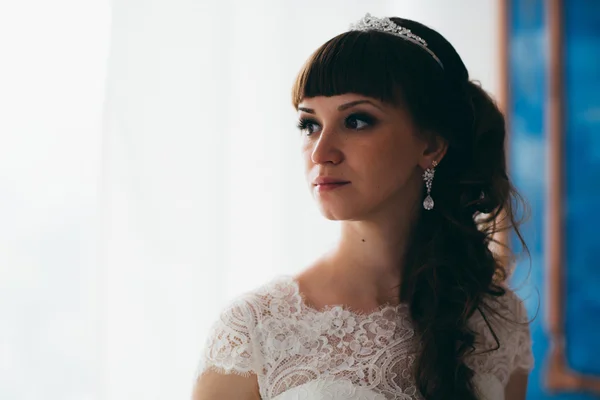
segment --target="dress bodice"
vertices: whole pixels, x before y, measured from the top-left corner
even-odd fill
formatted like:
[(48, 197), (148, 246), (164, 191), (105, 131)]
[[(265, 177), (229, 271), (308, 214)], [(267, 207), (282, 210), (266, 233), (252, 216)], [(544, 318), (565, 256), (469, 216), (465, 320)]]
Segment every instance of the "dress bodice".
[[(306, 303), (294, 278), (290, 276), (279, 276), (271, 281), (238, 297), (226, 307), (211, 328), (197, 374), (209, 369), (225, 373), (256, 374), (262, 400), (343, 400), (407, 400), (422, 399), (418, 391), (411, 371), (419, 350), (419, 342), (411, 321), (407, 304), (385, 305), (370, 313), (359, 313), (341, 305), (329, 306), (317, 311)], [(512, 372), (518, 368), (530, 370), (533, 364), (527, 314), (521, 301), (514, 292), (507, 290), (505, 295), (490, 304), (503, 318), (487, 318), (500, 344), (499, 348), (488, 325), (480, 314), (474, 314), (468, 322), (477, 335), (474, 352), (467, 356), (466, 363), (475, 373), (474, 383), (482, 400), (504, 400), (504, 388)]]

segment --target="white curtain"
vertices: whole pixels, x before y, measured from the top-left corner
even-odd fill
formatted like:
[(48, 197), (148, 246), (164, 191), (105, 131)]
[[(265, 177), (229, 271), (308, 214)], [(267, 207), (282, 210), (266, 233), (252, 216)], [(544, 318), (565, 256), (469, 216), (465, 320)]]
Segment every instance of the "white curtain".
[(290, 92), (295, 75), (313, 50), (367, 12), (377, 16), (394, 15), (417, 19), (440, 30), (458, 49), (473, 74), (494, 93), (498, 86), (496, 0), (358, 1), (197, 0), (45, 1), (23, 0), (0, 6), (0, 110), (0, 191), (0, 399), (146, 399), (189, 399), (193, 375), (209, 325), (222, 307), (234, 296), (282, 273), (295, 273), (328, 248), (337, 237), (337, 226), (319, 216), (304, 181)]

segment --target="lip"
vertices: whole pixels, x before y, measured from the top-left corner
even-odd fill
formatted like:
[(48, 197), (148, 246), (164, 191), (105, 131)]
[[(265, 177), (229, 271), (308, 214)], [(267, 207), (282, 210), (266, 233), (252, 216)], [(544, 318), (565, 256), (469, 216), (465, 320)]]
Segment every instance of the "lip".
[(331, 191), (342, 187), (350, 184), (350, 181), (346, 181), (341, 179), (328, 176), (319, 176), (314, 180), (313, 185), (316, 191), (320, 193), (322, 192)]
[(334, 190), (350, 184), (350, 182), (335, 182), (333, 183), (326, 183), (315, 185), (315, 187), (318, 192), (322, 192)]
[(329, 177), (321, 176), (314, 180), (313, 184), (314, 186), (331, 185), (338, 185), (351, 183), (348, 181), (343, 181), (345, 180)]

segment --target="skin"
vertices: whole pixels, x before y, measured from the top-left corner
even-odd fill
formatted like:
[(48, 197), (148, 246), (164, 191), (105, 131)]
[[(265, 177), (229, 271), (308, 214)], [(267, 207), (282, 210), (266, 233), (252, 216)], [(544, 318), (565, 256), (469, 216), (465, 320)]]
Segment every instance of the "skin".
[[(337, 245), (296, 277), (305, 298), (316, 308), (334, 304), (343, 304), (361, 312), (369, 312), (383, 304), (397, 304), (402, 262), (408, 235), (415, 218), (421, 210), (422, 204), (423, 171), (435, 161), (440, 162), (447, 151), (447, 144), (439, 137), (432, 140), (421, 134), (406, 110), (382, 103), (375, 99), (353, 94), (339, 96), (306, 98), (298, 105), (299, 117), (316, 120), (303, 131), (302, 150), (307, 185), (325, 218), (341, 222), (341, 236)], [(525, 400), (528, 377), (527, 371), (518, 370), (512, 374), (506, 387), (505, 399)], [(317, 177), (322, 175), (352, 182), (333, 191), (320, 191), (313, 183)], [(352, 114), (359, 112), (375, 118), (376, 122), (372, 125)], [(369, 103), (352, 104), (366, 99)]]
[[(402, 260), (410, 227), (422, 206), (423, 171), (435, 161), (441, 161), (448, 147), (442, 139), (426, 140), (404, 109), (385, 104), (374, 99), (354, 94), (346, 94), (338, 96), (306, 98), (299, 105), (299, 117), (314, 120), (302, 133), (302, 154), (304, 161), (306, 182), (322, 214), (327, 218), (341, 222), (341, 234), (339, 242), (328, 252), (295, 277), (308, 303), (317, 308), (333, 304), (343, 304), (361, 312), (368, 312), (384, 304), (397, 304), (398, 290)], [(250, 400), (260, 399), (257, 377), (253, 374), (246, 377), (209, 371), (198, 379), (192, 395), (193, 400), (233, 399)], [(506, 399), (525, 399), (527, 376), (525, 372), (516, 372), (511, 378), (507, 387)], [(321, 175), (351, 182), (333, 191), (321, 191), (312, 183)], [(356, 113), (367, 114), (377, 121), (372, 125), (357, 117), (347, 118)]]
[(505, 391), (505, 400), (525, 400), (527, 391), (528, 379), (529, 371), (521, 370), (517, 370), (511, 374), (510, 378), (506, 386)]
[[(447, 147), (442, 139), (428, 140), (419, 131), (408, 112), (402, 108), (383, 103), (375, 99), (351, 93), (337, 96), (306, 98), (298, 106), (299, 117), (313, 120), (302, 133), (302, 153), (307, 184), (322, 214), (327, 218), (341, 222), (341, 235), (338, 244), (296, 277), (302, 292), (312, 305), (318, 307), (328, 304), (345, 304), (356, 310), (368, 312), (384, 303), (396, 304), (403, 257), (411, 225), (422, 207), (423, 171), (442, 158)], [(321, 191), (313, 183), (318, 176), (331, 176), (351, 183), (332, 191)], [(363, 120), (355, 113), (366, 114), (377, 120), (373, 125)]]
[[(421, 203), (422, 177), (423, 170), (431, 165), (433, 160), (440, 161), (446, 149), (442, 142), (429, 143), (417, 135), (417, 130), (408, 113), (401, 109), (384, 104), (374, 99), (354, 94), (347, 94), (339, 96), (307, 98), (299, 106), (299, 116), (310, 118), (316, 122), (302, 132), (302, 147), (307, 183), (323, 215), (330, 220), (342, 221), (342, 238), (335, 247), (295, 278), (307, 301), (318, 307), (327, 304), (346, 304), (357, 310), (368, 311), (384, 302), (393, 303), (398, 293), (390, 288), (399, 283), (400, 275), (398, 267), (402, 256), (408, 230)], [(232, 399), (260, 399), (256, 375), (246, 377), (209, 371), (201, 376), (197, 382), (192, 396), (193, 400)], [(342, 179), (351, 183), (334, 191), (322, 192), (311, 183), (320, 175)], [(371, 126), (358, 118), (344, 121), (355, 112), (365, 113), (378, 121)], [(348, 104), (366, 100), (370, 103)]]

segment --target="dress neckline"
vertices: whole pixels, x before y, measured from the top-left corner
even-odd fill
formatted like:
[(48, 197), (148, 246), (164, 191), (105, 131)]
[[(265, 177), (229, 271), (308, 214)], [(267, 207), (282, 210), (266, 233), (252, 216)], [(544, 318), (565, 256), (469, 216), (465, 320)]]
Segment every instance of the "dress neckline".
[(345, 304), (336, 304), (326, 305), (319, 309), (311, 304), (300, 290), (299, 284), (295, 276), (288, 274), (284, 274), (279, 277), (286, 281), (293, 289), (293, 295), (300, 305), (301, 309), (314, 314), (326, 314), (333, 313), (338, 314), (343, 313), (355, 317), (366, 318), (391, 312), (397, 314), (402, 310), (408, 311), (408, 304), (402, 302), (398, 304), (384, 303), (372, 310), (367, 312), (356, 310)]

